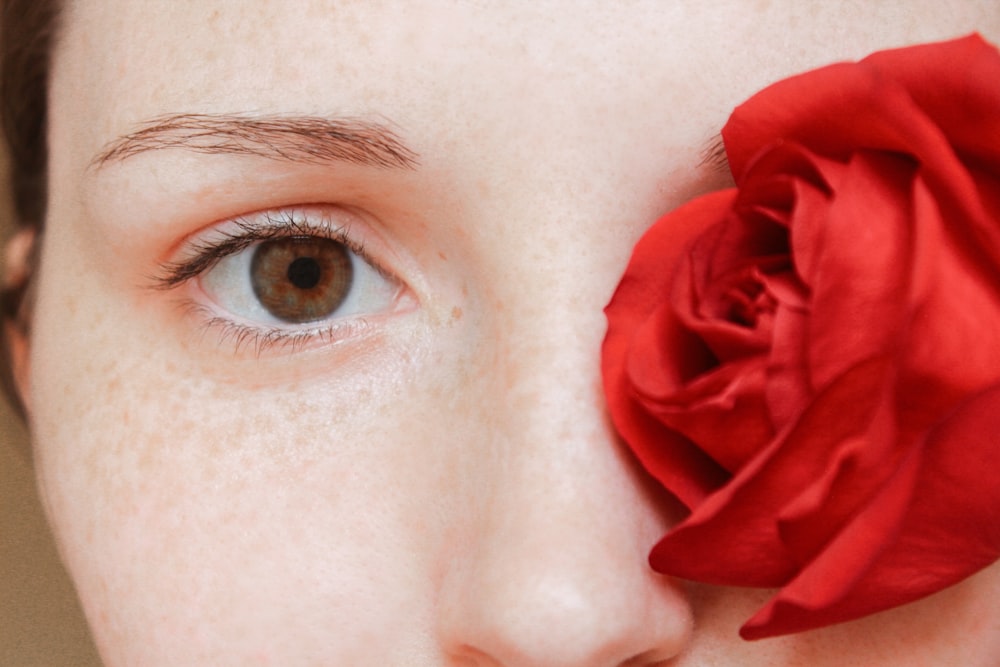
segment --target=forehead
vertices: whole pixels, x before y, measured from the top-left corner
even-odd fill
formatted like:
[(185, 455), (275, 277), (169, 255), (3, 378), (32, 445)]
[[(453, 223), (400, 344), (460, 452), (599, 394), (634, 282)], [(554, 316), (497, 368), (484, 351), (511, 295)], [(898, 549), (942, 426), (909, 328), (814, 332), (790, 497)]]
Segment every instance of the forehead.
[[(662, 3), (637, 4), (624, 10), (615, 3), (399, 3), (318, 1), (289, 3), (280, 1), (145, 3), (85, 0), (70, 5), (55, 62), (53, 111), (71, 110), (75, 126), (72, 139), (93, 154), (107, 141), (133, 130), (136, 124), (165, 113), (291, 113), (311, 115), (382, 116), (399, 125), (443, 132), (434, 141), (448, 141), (459, 135), (505, 139), (535, 129), (556, 134), (574, 129), (559, 119), (570, 116), (639, 115), (649, 110), (649, 91), (663, 91), (663, 107), (703, 104), (728, 84), (720, 54), (694, 54), (690, 26), (711, 24), (700, 10), (662, 9)], [(742, 28), (735, 22), (723, 29), (735, 39)], [(675, 126), (691, 122), (689, 115), (677, 115)]]
[(986, 22), (991, 2), (968, 2), (944, 8), (933, 2), (873, 3), (862, 10), (842, 3), (752, 2), (574, 2), (550, 0), (531, 2), (400, 2), (325, 0), (206, 0), (198, 2), (132, 2), (128, 0), (79, 0), (68, 5), (54, 64), (52, 92), (53, 148), (76, 151), (73, 162), (86, 165), (107, 143), (159, 115), (183, 113), (252, 113), (379, 118), (420, 136), (420, 153), (490, 150), (522, 158), (546, 151), (551, 159), (565, 159), (584, 142), (615, 142), (620, 127), (637, 136), (656, 137), (656, 145), (636, 145), (643, 152), (676, 151), (691, 143), (702, 145), (720, 128), (732, 106), (762, 86), (785, 75), (836, 59), (857, 58), (876, 48), (949, 36)]

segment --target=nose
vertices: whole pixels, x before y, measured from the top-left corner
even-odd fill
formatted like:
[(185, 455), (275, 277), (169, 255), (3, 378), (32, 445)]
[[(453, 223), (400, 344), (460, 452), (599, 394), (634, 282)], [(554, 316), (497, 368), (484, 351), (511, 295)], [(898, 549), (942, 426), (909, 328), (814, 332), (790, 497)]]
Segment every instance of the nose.
[(503, 377), (502, 405), (492, 404), (490, 418), (491, 474), (475, 506), (477, 530), (458, 548), (445, 576), (439, 600), (442, 643), (458, 663), (478, 667), (637, 667), (665, 662), (683, 651), (691, 631), (691, 611), (677, 583), (650, 570), (647, 561), (649, 549), (666, 526), (662, 502), (615, 437), (604, 412), (598, 372), (599, 336), (586, 337), (566, 326), (573, 318), (552, 317), (540, 328), (549, 334), (519, 337), (534, 342), (512, 347), (498, 357), (495, 377)]

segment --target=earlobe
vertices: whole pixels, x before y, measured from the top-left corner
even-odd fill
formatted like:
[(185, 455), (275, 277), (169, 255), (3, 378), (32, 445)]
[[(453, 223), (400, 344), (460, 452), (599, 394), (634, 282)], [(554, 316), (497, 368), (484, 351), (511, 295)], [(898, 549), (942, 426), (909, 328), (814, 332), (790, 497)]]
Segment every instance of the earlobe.
[(5, 320), (3, 326), (3, 341), (7, 368), (4, 369), (3, 378), (4, 390), (11, 405), (21, 414), (22, 418), (27, 419), (31, 411), (30, 398), (30, 393), (28, 385), (29, 371), (29, 349), (27, 333), (10, 320)]
[(5, 363), (2, 372), (3, 387), (10, 402), (26, 418), (31, 412), (29, 379), (30, 375), (30, 337), (39, 234), (35, 228), (24, 228), (15, 233), (7, 242), (4, 251), (3, 285), (0, 294), (0, 306), (2, 310), (2, 345)]

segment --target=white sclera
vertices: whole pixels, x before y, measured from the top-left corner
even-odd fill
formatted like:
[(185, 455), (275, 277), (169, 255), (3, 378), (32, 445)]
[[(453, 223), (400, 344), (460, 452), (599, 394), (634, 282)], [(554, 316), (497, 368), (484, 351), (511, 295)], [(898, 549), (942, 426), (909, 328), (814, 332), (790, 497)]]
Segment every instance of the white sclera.
[(243, 325), (295, 329), (311, 328), (328, 321), (356, 316), (376, 314), (390, 307), (398, 290), (398, 285), (373, 267), (356, 253), (348, 250), (353, 272), (353, 280), (348, 293), (342, 304), (326, 318), (297, 324), (291, 324), (272, 315), (260, 302), (254, 292), (251, 280), (251, 261), (259, 243), (255, 243), (241, 251), (228, 255), (201, 276), (200, 280), (203, 290), (225, 313), (219, 316), (232, 316), (235, 322)]

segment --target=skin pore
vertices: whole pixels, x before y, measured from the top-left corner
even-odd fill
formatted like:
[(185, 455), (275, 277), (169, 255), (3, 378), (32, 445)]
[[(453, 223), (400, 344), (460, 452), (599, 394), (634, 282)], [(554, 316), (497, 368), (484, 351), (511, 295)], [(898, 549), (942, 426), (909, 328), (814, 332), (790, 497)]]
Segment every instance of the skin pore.
[[(658, 576), (645, 564), (649, 549), (676, 517), (676, 507), (648, 481), (616, 439), (604, 413), (598, 366), (606, 304), (642, 231), (664, 212), (726, 180), (701, 157), (734, 105), (770, 82), (821, 64), (978, 30), (996, 43), (1000, 21), (992, 2), (742, 2), (514, 3), (249, 2), (145, 3), (81, 0), (66, 8), (51, 81), (50, 194), (26, 391), (42, 498), (103, 656), (108, 665), (442, 665), (546, 667), (785, 665), (992, 665), (1000, 651), (1000, 571), (996, 566), (926, 601), (822, 631), (751, 643), (738, 639), (737, 628), (770, 593), (692, 585)], [(355, 275), (361, 295), (347, 313), (317, 325), (265, 320), (218, 258), (198, 264), (197, 257), (249, 228), (261, 235), (282, 227), (333, 237), (376, 269)], [(375, 140), (392, 145), (405, 160), (360, 160)]]

